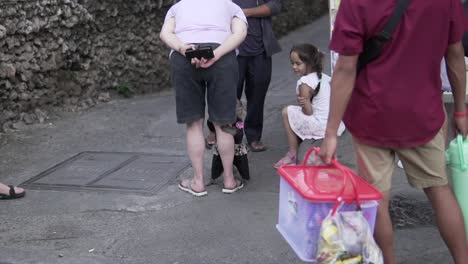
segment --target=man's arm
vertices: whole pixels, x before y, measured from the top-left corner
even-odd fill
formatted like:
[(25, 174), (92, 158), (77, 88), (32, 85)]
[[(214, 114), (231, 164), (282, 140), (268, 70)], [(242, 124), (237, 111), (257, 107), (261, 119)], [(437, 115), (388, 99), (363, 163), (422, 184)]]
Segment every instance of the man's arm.
[(244, 14), (248, 17), (267, 17), (276, 15), (280, 13), (281, 12), (282, 4), (281, 0), (272, 0), (264, 4), (253, 8), (249, 8), (243, 9)]
[[(448, 46), (445, 56), (447, 73), (450, 84), (452, 88), (452, 92), (454, 100), (454, 112), (465, 112), (466, 110), (465, 102), (466, 88), (466, 71), (464, 57), (464, 51), (461, 41), (455, 43)], [(455, 117), (455, 123), (459, 132), (466, 138), (467, 132), (467, 121), (466, 116), (462, 117)]]
[(334, 156), (336, 151), (337, 141), (337, 132), (352, 93), (354, 88), (357, 71), (357, 67), (358, 55), (350, 56), (346, 56), (340, 55), (335, 66), (331, 82), (331, 90), (330, 109), (324, 141), (321, 146), (319, 155), (326, 164), (329, 164)]

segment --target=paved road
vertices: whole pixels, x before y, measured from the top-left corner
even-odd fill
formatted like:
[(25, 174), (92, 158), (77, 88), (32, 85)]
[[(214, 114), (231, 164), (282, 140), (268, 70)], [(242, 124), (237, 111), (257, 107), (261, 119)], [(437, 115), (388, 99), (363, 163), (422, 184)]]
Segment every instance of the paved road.
[[(286, 139), (281, 126), (280, 109), (285, 105), (294, 103), (294, 86), (296, 79), (291, 73), (288, 56), (292, 44), (300, 42), (313, 42), (327, 52), (328, 32), (328, 18), (326, 16), (280, 39), (284, 51), (274, 57), (273, 82), (267, 98), (264, 142), (271, 147), (266, 153), (249, 153), (252, 179), (241, 192), (231, 195), (222, 195), (220, 186), (208, 186), (208, 197), (195, 198), (176, 189), (176, 179), (191, 175), (190, 167), (172, 178), (154, 195), (144, 196), (127, 192), (86, 190), (29, 190), (25, 199), (0, 202), (0, 263), (12, 263), (16, 264), (35, 263), (53, 264), (58, 263), (155, 263), (159, 264), (228, 263), (302, 263), (275, 229), (278, 212), (279, 177), (271, 166), (287, 151)], [(0, 153), (0, 181), (17, 184), (27, 181), (41, 172), (83, 151), (132, 152), (178, 155), (185, 156), (184, 127), (176, 124), (174, 102), (171, 91), (155, 95), (147, 95), (125, 100), (115, 100), (81, 113), (62, 113), (59, 118), (52, 118), (51, 124), (39, 125), (4, 137)], [(410, 229), (401, 229), (396, 232), (396, 247), (399, 263), (451, 263), (450, 256), (433, 225)], [(407, 187), (402, 173), (398, 169), (394, 182), (396, 195), (404, 195), (415, 201), (425, 201), (421, 192)], [(354, 167), (349, 135), (347, 132), (340, 140), (339, 159), (345, 164)], [(206, 153), (207, 175), (210, 156), (210, 152)], [(309, 146), (306, 142), (302, 152)]]

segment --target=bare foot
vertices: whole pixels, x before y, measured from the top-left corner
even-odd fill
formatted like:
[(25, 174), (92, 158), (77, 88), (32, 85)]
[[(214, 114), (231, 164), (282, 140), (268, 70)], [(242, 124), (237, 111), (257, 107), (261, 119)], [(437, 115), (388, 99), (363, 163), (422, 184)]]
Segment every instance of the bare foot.
[(287, 154), (274, 165), (274, 168), (279, 168), (280, 166), (287, 165), (295, 165), (297, 161), (297, 158), (295, 154), (289, 151)]
[(181, 185), (186, 188), (189, 188), (196, 192), (203, 192), (205, 191), (205, 187), (204, 183), (198, 183), (192, 179), (185, 179), (181, 181), (180, 184)]
[(234, 183), (235, 184), (231, 184), (227, 185), (225, 180), (224, 186), (222, 190), (223, 193), (230, 194), (235, 192), (243, 188), (244, 186), (243, 182), (239, 180), (235, 180)]
[(178, 185), (178, 188), (183, 191), (191, 194), (195, 196), (199, 197), (207, 195), (207, 191), (204, 188), (203, 182), (201, 188), (191, 179), (185, 179), (181, 181), (180, 181)]

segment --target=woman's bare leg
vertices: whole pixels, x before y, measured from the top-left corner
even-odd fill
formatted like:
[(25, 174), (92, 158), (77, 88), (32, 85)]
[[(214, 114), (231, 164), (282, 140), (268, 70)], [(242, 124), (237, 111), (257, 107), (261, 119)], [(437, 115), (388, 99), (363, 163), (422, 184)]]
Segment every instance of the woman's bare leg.
[(284, 127), (286, 131), (288, 141), (289, 149), (290, 152), (297, 156), (298, 150), (300, 144), (300, 140), (299, 139), (290, 126), (288, 117), (288, 113), (287, 108), (289, 107), (284, 107), (282, 111), (283, 123)]
[(203, 128), (204, 121), (205, 120), (201, 119), (187, 124), (187, 133), (186, 137), (187, 143), (187, 149), (189, 157), (191, 161), (194, 172), (194, 175), (191, 182), (191, 187), (195, 192), (200, 192), (205, 190), (204, 179), (203, 166), (204, 160), (205, 146)]
[(225, 132), (221, 129), (220, 125), (215, 123), (215, 126), (217, 142), (218, 151), (220, 155), (222, 161), (224, 172), (223, 171), (224, 177), (224, 188), (231, 189), (237, 186), (233, 173), (234, 148), (234, 137), (230, 134)]

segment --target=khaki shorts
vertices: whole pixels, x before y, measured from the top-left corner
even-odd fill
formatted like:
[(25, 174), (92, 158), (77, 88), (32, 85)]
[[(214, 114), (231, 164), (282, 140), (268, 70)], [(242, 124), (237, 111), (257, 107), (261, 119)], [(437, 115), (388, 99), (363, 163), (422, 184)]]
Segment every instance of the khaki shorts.
[(438, 186), (442, 186), (448, 184), (445, 159), (445, 140), (441, 129), (435, 137), (429, 142), (424, 145), (415, 148), (399, 149), (390, 149), (375, 147), (363, 144), (353, 137), (353, 143), (355, 150), (358, 174), (363, 178), (381, 191), (386, 192), (391, 190), (392, 178), (397, 161), (396, 154), (401, 160), (409, 182), (411, 186), (418, 188), (424, 188)]

